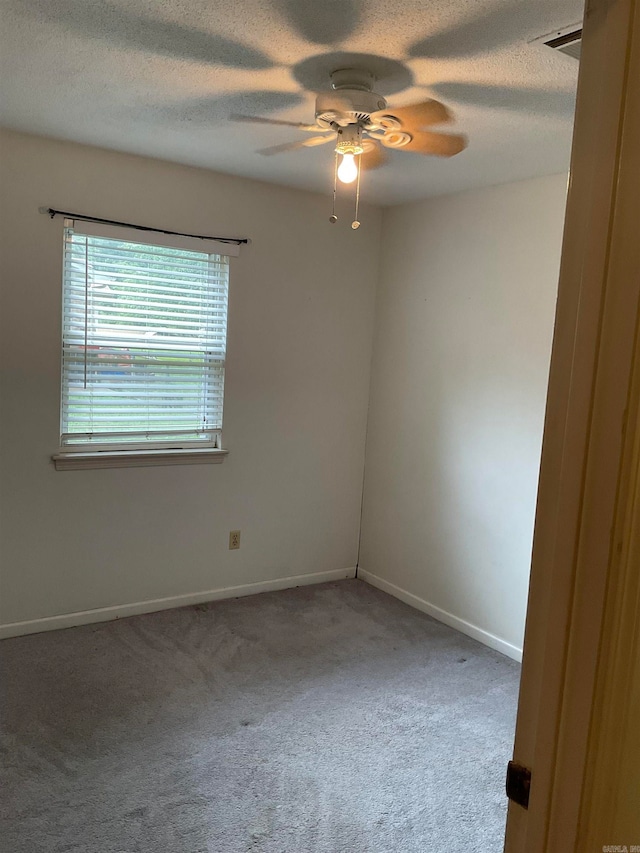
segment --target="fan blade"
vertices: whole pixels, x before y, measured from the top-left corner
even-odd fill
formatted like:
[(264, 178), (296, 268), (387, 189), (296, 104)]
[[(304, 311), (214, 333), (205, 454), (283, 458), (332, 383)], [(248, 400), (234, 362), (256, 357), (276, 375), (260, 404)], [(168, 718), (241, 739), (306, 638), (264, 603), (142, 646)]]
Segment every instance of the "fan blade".
[(334, 134), (323, 136), (319, 136), (307, 138), (299, 141), (277, 145), (262, 149), (257, 152), (263, 155), (269, 156), (280, 153), (305, 147), (312, 147), (332, 141)]
[(430, 125), (449, 123), (452, 119), (451, 114), (445, 105), (436, 100), (431, 99), (423, 102), (396, 108), (387, 108), (371, 114), (371, 118), (373, 122), (383, 121), (386, 116), (397, 119), (404, 129), (417, 130)]
[(329, 133), (322, 136), (318, 136), (312, 137), (307, 138), (302, 141), (303, 146), (308, 147), (313, 147), (324, 144), (328, 142), (334, 141), (336, 137), (335, 133), (333, 131)]
[(359, 159), (361, 167), (365, 170), (369, 170), (378, 168), (382, 166), (387, 162), (388, 158), (386, 153), (377, 143), (372, 140), (363, 140), (364, 152), (360, 155)]
[(251, 116), (236, 114), (231, 114), (228, 119), (237, 122), (256, 123), (294, 127), (303, 131), (316, 132), (321, 132), (326, 129), (314, 124), (307, 124), (255, 116)]
[(399, 146), (385, 141), (385, 136), (381, 137), (382, 144), (400, 151), (409, 151), (422, 154), (446, 157), (455, 156), (467, 147), (467, 138), (461, 135), (433, 133), (427, 132), (412, 133), (412, 140), (406, 144)]

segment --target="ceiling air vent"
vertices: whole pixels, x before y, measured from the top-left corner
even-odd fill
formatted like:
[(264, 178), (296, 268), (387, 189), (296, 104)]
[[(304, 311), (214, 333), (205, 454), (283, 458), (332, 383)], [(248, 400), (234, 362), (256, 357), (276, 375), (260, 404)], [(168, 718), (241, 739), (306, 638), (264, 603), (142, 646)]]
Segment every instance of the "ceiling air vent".
[(581, 28), (553, 38), (545, 42), (546, 45), (570, 56), (575, 59), (580, 60), (581, 46), (582, 30)]
[(535, 41), (542, 41), (546, 46), (563, 53), (577, 60), (580, 60), (581, 50), (582, 28), (579, 24), (571, 27), (556, 31)]

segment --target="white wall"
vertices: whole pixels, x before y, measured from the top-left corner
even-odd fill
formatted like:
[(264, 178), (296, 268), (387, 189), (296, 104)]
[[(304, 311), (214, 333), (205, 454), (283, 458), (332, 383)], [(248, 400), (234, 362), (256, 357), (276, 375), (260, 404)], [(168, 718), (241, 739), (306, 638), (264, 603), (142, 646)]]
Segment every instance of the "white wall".
[[(0, 133), (1, 343), (1, 464), (0, 623), (9, 623), (356, 566), (374, 302), (380, 239), (380, 211), (365, 208), (360, 231), (329, 225), (330, 198), (162, 162), (8, 132)], [(62, 221), (38, 214), (41, 205), (194, 233), (250, 236), (252, 244), (232, 263), (224, 439), (230, 453), (223, 465), (56, 472), (49, 458), (58, 445)], [(229, 529), (242, 529), (242, 549), (228, 551)]]
[(561, 174), (385, 210), (383, 221), (384, 247), (376, 313), (360, 566), (378, 584), (516, 657), (523, 637), (538, 470), (559, 265), (567, 178)]
[[(348, 571), (356, 562), (375, 292), (380, 260), (381, 214), (375, 207), (365, 210), (360, 231), (328, 225), (329, 198), (163, 162), (3, 131), (0, 135), (0, 300), (1, 395), (0, 400), (0, 626), (99, 608), (120, 606), (305, 575)], [(567, 178), (554, 176), (389, 209), (384, 213), (371, 393), (360, 567), (369, 579), (509, 652), (522, 642), (536, 486)], [(198, 233), (249, 235), (253, 242), (232, 265), (227, 382), (224, 437), (231, 454), (222, 465), (56, 472), (49, 457), (57, 450), (62, 222), (37, 213), (42, 205)], [(228, 551), (228, 531), (242, 529), (242, 549)]]

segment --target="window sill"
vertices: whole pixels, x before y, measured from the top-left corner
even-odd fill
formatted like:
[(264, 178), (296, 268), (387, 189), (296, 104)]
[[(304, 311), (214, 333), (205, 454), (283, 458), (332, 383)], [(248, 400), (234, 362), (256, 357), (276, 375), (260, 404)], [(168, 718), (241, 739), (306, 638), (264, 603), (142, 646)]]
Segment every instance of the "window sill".
[(197, 449), (114, 451), (74, 452), (63, 452), (53, 455), (52, 459), (57, 470), (81, 470), (103, 468), (144, 467), (153, 466), (203, 464), (217, 464), (223, 462), (229, 451), (212, 448)]

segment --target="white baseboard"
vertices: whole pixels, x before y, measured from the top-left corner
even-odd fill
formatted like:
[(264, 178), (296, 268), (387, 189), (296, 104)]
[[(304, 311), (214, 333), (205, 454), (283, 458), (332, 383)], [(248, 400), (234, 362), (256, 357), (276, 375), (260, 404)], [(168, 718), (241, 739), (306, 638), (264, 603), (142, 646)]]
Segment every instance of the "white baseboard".
[(288, 577), (193, 593), (184, 594), (170, 597), (88, 610), (25, 621), (8, 623), (0, 626), (0, 639), (78, 626), (91, 623), (115, 620), (126, 617), (191, 605), (279, 590), (340, 580), (354, 577), (356, 572), (355, 567)]
[(439, 621), (467, 635), (489, 647), (517, 661), (522, 662), (522, 649), (428, 602), (388, 581), (381, 578), (359, 567), (357, 573), (358, 578), (372, 585), (412, 606)]

